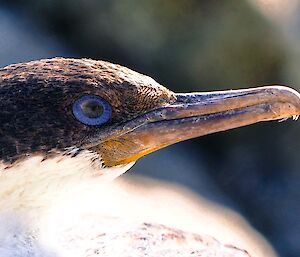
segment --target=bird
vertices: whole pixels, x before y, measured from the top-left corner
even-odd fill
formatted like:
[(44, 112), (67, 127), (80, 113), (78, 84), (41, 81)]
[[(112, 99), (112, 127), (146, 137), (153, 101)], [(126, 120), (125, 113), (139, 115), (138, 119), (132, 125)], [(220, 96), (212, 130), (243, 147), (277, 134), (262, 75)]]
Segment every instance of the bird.
[(151, 78), (117, 64), (89, 59), (77, 59), (58, 57), (10, 65), (0, 69), (0, 240), (0, 257), (37, 257), (154, 256), (215, 256), (219, 257), (240, 256), (251, 256), (247, 251), (236, 246), (223, 244), (213, 237), (187, 232), (160, 224), (136, 221), (119, 216), (111, 216), (101, 208), (104, 202), (109, 205), (111, 200), (106, 198), (105, 189), (116, 178), (131, 168), (137, 160), (146, 155), (167, 146), (189, 139), (263, 121), (297, 119), (300, 112), (300, 94), (293, 89), (283, 86), (266, 86), (253, 88), (221, 91), (186, 93), (174, 93)]

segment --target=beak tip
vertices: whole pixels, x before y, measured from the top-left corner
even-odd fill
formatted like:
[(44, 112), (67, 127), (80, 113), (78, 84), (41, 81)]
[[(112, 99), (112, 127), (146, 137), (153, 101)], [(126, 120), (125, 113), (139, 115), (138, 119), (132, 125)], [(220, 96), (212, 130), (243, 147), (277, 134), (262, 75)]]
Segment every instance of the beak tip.
[(282, 95), (283, 95), (283, 101), (285, 101), (293, 105), (294, 112), (297, 112), (293, 115), (300, 115), (300, 93), (294, 89), (289, 87), (283, 86), (277, 86), (273, 87)]

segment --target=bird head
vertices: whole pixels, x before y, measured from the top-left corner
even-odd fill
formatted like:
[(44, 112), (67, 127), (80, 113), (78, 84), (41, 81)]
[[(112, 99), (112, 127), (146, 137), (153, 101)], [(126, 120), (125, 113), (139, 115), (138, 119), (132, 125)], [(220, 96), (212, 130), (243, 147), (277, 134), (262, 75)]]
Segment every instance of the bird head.
[(164, 147), (187, 139), (263, 121), (295, 117), (300, 114), (300, 96), (295, 90), (280, 86), (271, 86), (248, 89), (184, 94), (174, 93), (152, 79), (124, 67), (106, 62), (86, 59), (75, 59), (56, 58), (12, 65), (0, 69), (0, 105), (1, 111), (0, 122), (0, 159), (8, 166), (35, 155), (43, 155), (43, 160), (58, 155), (73, 158), (85, 154), (89, 159), (89, 164), (99, 168), (124, 166), (132, 164), (141, 157)]

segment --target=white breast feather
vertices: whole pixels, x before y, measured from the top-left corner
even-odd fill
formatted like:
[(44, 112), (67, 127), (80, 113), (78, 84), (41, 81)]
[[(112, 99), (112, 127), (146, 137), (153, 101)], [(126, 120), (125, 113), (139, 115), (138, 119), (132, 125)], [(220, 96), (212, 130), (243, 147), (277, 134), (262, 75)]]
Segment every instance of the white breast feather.
[(130, 257), (140, 256), (155, 257), (159, 256), (170, 257), (182, 256), (189, 257), (205, 257), (212, 256), (221, 257), (248, 256), (246, 252), (230, 246), (224, 246), (212, 238), (184, 232), (153, 223), (145, 224), (139, 216), (139, 212), (143, 205), (135, 205), (133, 212), (138, 211), (133, 219), (127, 214), (119, 213), (126, 210), (127, 201), (120, 201), (120, 195), (126, 196), (126, 192), (118, 187), (112, 187), (110, 181), (130, 168), (135, 163), (111, 168), (102, 168), (101, 162), (91, 162), (91, 153), (83, 152), (73, 158), (71, 154), (43, 160), (40, 155), (20, 162), (9, 169), (5, 169), (5, 164), (1, 165), (0, 188), (0, 257)]
[[(95, 162), (91, 163), (91, 153), (87, 152), (81, 152), (76, 158), (71, 155), (58, 156), (44, 160), (42, 156), (36, 156), (17, 163), (8, 169), (5, 169), (6, 165), (2, 163), (0, 166), (0, 257), (67, 257), (66, 253), (60, 253), (59, 246), (63, 243), (57, 241), (58, 235), (69, 229), (77, 223), (81, 216), (94, 212), (94, 208), (99, 210), (99, 206), (96, 206), (97, 200), (97, 195), (101, 196), (106, 183), (112, 180), (128, 170), (135, 163), (132, 163), (111, 168), (101, 168), (101, 162)], [(77, 205), (81, 203), (89, 208), (86, 209)], [(78, 221), (72, 224), (74, 217)]]

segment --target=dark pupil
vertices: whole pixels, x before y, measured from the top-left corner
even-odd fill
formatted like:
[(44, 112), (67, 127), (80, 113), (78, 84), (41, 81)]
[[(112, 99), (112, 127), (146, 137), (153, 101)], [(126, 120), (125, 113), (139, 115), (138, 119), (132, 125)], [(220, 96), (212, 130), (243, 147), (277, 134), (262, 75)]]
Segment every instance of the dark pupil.
[(81, 109), (82, 111), (87, 117), (92, 118), (96, 118), (101, 116), (103, 112), (103, 108), (101, 104), (100, 105), (97, 101), (89, 100), (91, 101), (86, 101), (81, 104)]

